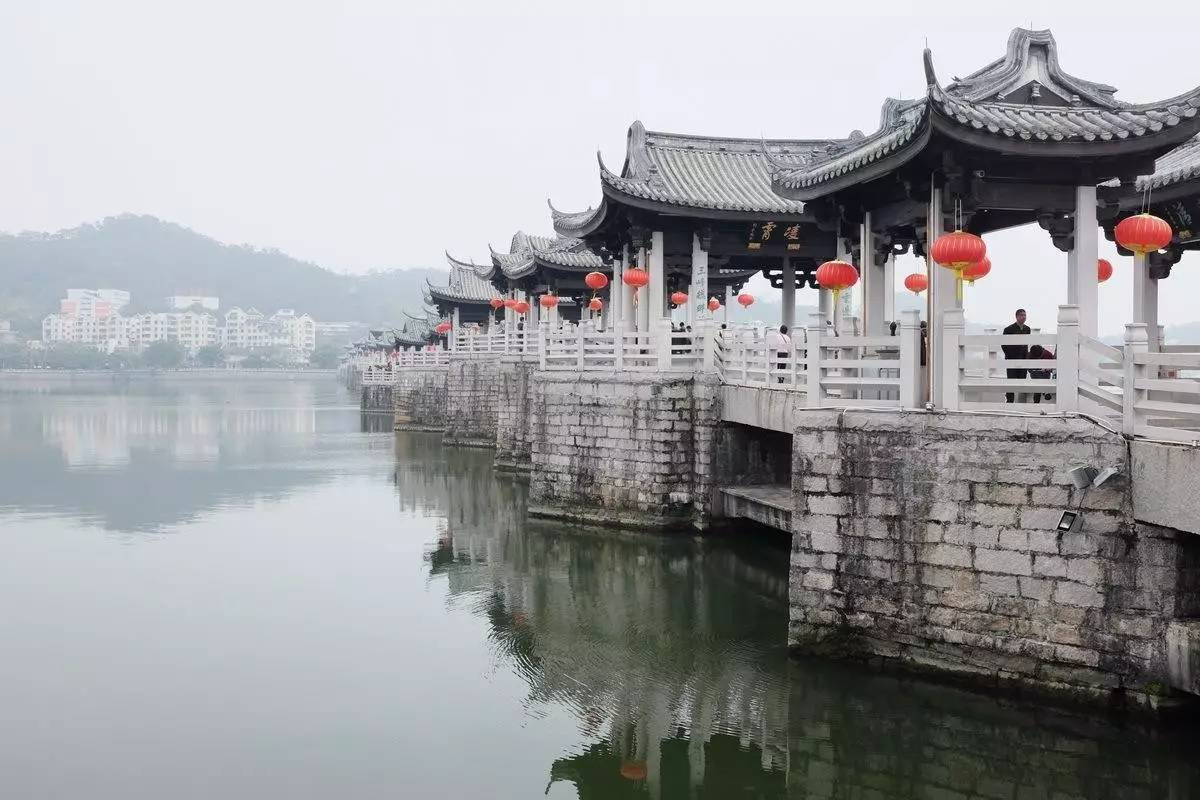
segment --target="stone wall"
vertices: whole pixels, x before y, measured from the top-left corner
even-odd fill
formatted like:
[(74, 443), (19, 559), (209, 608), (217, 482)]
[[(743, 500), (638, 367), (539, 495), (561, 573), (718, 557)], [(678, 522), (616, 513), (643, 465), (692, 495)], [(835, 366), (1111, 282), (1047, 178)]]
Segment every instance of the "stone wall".
[(361, 398), (360, 407), (362, 411), (394, 413), (394, 401), (392, 386), (373, 386), (361, 386)]
[(456, 355), (451, 358), (446, 377), (446, 430), (444, 442), (452, 445), (486, 447), (494, 447), (496, 443), (499, 399), (497, 389), (500, 366), (494, 355)]
[(536, 372), (530, 390), (531, 476), (530, 513), (622, 526), (659, 528), (703, 526), (713, 510), (712, 449), (717, 419), (717, 386), (712, 378), (652, 375)]
[(433, 431), (445, 431), (447, 416), (447, 369), (401, 369), (393, 387), (395, 423), (396, 430)]
[[(1083, 419), (971, 415), (813, 411), (801, 413), (794, 439), (793, 488), (794, 497), (790, 643), (801, 650), (892, 659), (913, 667), (967, 674), (995, 684), (1030, 684), (1093, 696), (1121, 688), (1135, 695), (1154, 691), (1166, 677), (1165, 633), (1168, 621), (1195, 606), (1195, 570), (1183, 569), (1195, 559), (1190, 535), (1133, 521), (1127, 447), (1123, 438)], [(1122, 477), (1086, 491), (1074, 490), (1067, 469), (1079, 463), (1120, 468)], [(1082, 507), (1082, 528), (1075, 532), (1056, 532), (1062, 510)]]
[(531, 463), (531, 430), (530, 391), (532, 375), (538, 365), (536, 357), (506, 356), (500, 359), (496, 387), (497, 406), (496, 413), (496, 465), (498, 469), (522, 472), (529, 472)]

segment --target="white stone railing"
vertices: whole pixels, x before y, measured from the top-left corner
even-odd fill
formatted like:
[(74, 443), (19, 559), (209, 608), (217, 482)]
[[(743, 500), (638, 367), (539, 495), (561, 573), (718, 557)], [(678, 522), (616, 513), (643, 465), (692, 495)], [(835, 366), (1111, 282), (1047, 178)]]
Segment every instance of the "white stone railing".
[(390, 386), (395, 385), (397, 374), (390, 366), (373, 365), (368, 367), (362, 372), (361, 385), (365, 387), (370, 386)]
[(669, 321), (663, 321), (654, 334), (620, 329), (598, 330), (587, 324), (558, 328), (542, 328), (543, 346), (539, 352), (541, 369), (569, 371), (594, 370), (613, 370), (627, 372), (694, 372), (705, 367), (705, 353), (712, 353), (712, 334), (715, 329), (711, 324), (698, 326), (699, 330), (694, 332), (671, 331)]
[[(1060, 306), (1057, 332), (1022, 335), (973, 335), (962, 332), (962, 311), (947, 311), (943, 317), (942, 366), (942, 407), (951, 410), (996, 410), (1039, 413), (1080, 412), (1106, 421), (1131, 436), (1200, 444), (1200, 345), (1166, 345), (1152, 352), (1146, 324), (1127, 324), (1123, 348), (1113, 347), (1079, 333), (1077, 307)], [(1003, 347), (1040, 345), (1054, 354), (1053, 358), (1008, 359), (1003, 356)], [(1009, 377), (1008, 370), (1036, 373)]]
[(823, 315), (813, 314), (808, 329), (798, 332), (790, 349), (779, 351), (771, 348), (763, 338), (744, 330), (720, 331), (714, 362), (723, 382), (729, 384), (804, 392), (807, 407), (918, 407), (923, 405), (920, 328), (917, 312), (906, 312), (896, 336), (836, 335), (825, 323)]

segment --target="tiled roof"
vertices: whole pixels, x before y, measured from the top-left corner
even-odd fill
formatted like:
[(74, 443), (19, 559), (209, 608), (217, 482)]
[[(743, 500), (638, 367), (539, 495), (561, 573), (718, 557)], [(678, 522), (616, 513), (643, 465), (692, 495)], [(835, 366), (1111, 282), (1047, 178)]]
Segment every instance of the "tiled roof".
[(1139, 192), (1149, 189), (1156, 189), (1200, 177), (1200, 135), (1197, 135), (1179, 147), (1157, 160), (1154, 173), (1148, 176), (1142, 176), (1137, 179), (1136, 188)]
[[(1116, 99), (1114, 87), (1080, 79), (1066, 73), (1059, 65), (1056, 42), (1050, 32), (1015, 29), (1010, 36), (1005, 56), (971, 75), (943, 87), (938, 83), (929, 50), (925, 51), (926, 96), (908, 102), (890, 101), (879, 131), (825, 157), (817, 157), (799, 168), (777, 172), (773, 188), (787, 197), (815, 197), (821, 184), (845, 174), (867, 169), (870, 164), (891, 157), (902, 163), (908, 150), (915, 155), (934, 126), (954, 137), (956, 128), (1005, 140), (1052, 143), (1071, 142), (1080, 143), (1117, 141), (1155, 135), (1189, 120), (1200, 121), (1200, 89), (1161, 102), (1135, 105)], [(875, 176), (864, 171), (864, 181)]]
[[(804, 203), (782, 197), (772, 190), (771, 179), (774, 171), (800, 165), (838, 142), (824, 139), (778, 140), (700, 136), (647, 131), (639, 120), (629, 127), (625, 162), (619, 174), (612, 172), (599, 157), (601, 179), (607, 193), (675, 208), (699, 211), (739, 212), (751, 215), (802, 215)], [(551, 206), (553, 227), (560, 235), (575, 236), (590, 231), (606, 214), (606, 202), (596, 209), (580, 212), (561, 212)]]
[(500, 253), (491, 249), (492, 262), (510, 279), (521, 278), (533, 272), (539, 262), (552, 264), (563, 268), (589, 271), (605, 268), (603, 259), (588, 248), (582, 240), (569, 237), (550, 237), (527, 234), (519, 231), (512, 239), (509, 253)]
[(463, 262), (455, 259), (447, 252), (446, 257), (451, 269), (447, 286), (436, 286), (427, 281), (429, 293), (435, 297), (445, 300), (475, 303), (486, 303), (500, 295), (480, 273), (481, 267), (471, 262)]

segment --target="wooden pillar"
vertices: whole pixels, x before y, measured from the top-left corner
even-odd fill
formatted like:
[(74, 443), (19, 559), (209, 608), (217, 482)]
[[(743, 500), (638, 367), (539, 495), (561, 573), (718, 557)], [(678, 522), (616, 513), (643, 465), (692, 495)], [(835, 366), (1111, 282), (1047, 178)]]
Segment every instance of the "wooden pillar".
[(795, 269), (790, 257), (784, 254), (782, 264), (782, 284), (781, 288), (782, 300), (781, 324), (787, 326), (790, 332), (794, 327), (795, 313)]
[(1068, 304), (1078, 306), (1079, 334), (1095, 339), (1098, 335), (1098, 226), (1096, 209), (1097, 191), (1095, 185), (1076, 186), (1075, 193), (1074, 246), (1070, 254), (1068, 288)]

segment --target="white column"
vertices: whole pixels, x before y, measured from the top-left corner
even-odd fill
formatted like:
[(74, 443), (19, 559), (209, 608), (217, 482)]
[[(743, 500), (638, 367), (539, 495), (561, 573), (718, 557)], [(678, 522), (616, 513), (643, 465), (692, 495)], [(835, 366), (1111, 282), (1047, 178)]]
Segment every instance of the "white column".
[(1098, 338), (1098, 276), (1097, 272), (1098, 252), (1097, 191), (1094, 185), (1076, 187), (1075, 197), (1074, 245), (1069, 263), (1068, 303), (1079, 307), (1079, 333), (1087, 337)]
[(542, 317), (539, 304), (536, 297), (531, 293), (523, 293), (525, 301), (530, 304), (530, 310), (527, 314), (527, 327), (538, 328)]
[(668, 317), (665, 306), (666, 298), (665, 292), (664, 251), (664, 235), (662, 231), (654, 231), (651, 235), (651, 246), (649, 256), (650, 281), (647, 290), (650, 320), (654, 321)]
[(1148, 350), (1154, 352), (1159, 349), (1158, 334), (1158, 283), (1150, 274), (1150, 267), (1147, 254), (1134, 254), (1133, 293), (1133, 322), (1145, 325)]
[[(651, 275), (649, 284), (641, 289), (636, 291), (637, 303), (636, 313), (637, 317), (637, 329), (639, 333), (648, 333), (650, 329), (650, 298), (655, 287), (653, 276)], [(643, 270), (647, 270), (647, 252), (645, 246), (638, 248), (637, 261), (637, 266)]]
[(944, 311), (941, 327), (941, 337), (935, 346), (935, 340), (930, 339), (930, 357), (935, 351), (939, 352), (938, 367), (941, 371), (939, 385), (942, 390), (941, 407), (950, 410), (959, 410), (959, 384), (960, 348), (959, 340), (964, 328), (964, 319), (962, 309), (952, 308)]
[[(833, 307), (832, 291), (828, 302), (831, 310), (834, 332), (841, 333), (844, 318), (852, 315), (851, 309), (852, 291), (843, 291), (839, 293), (837, 309)], [(843, 239), (839, 234), (837, 238), (836, 250), (837, 260), (851, 263), (853, 258), (851, 251), (845, 244)], [(848, 331), (848, 335), (853, 335), (853, 331)]]
[(941, 333), (945, 311), (962, 308), (956, 297), (955, 276), (953, 272), (936, 264), (928, 254), (937, 238), (944, 233), (940, 190), (935, 185), (931, 190), (927, 221), (926, 262), (929, 279), (927, 320), (929, 329), (927, 362), (931, 385), (930, 397), (937, 403), (943, 396), (941, 384), (942, 372), (940, 368), (942, 351)]
[(870, 336), (886, 335), (887, 331), (885, 324), (887, 320), (885, 307), (886, 281), (886, 268), (876, 266), (874, 256), (875, 248), (874, 235), (871, 229), (871, 216), (868, 211), (865, 215), (860, 238), (860, 270), (862, 274), (863, 291), (862, 324), (865, 335)]
[(452, 317), (452, 327), (448, 341), (450, 350), (456, 350), (459, 340), (460, 318), (460, 310), (457, 306), (453, 308)]
[(924, 404), (924, 383), (921, 379), (920, 358), (921, 337), (920, 330), (919, 312), (915, 310), (902, 311), (898, 332), (900, 351), (900, 392), (899, 396), (901, 408), (922, 408)]
[(1078, 387), (1079, 361), (1080, 308), (1070, 305), (1061, 305), (1058, 311), (1058, 323), (1055, 355), (1056, 361), (1056, 384), (1055, 400), (1057, 411), (1077, 411), (1079, 407)]
[(782, 274), (781, 297), (782, 303), (781, 324), (787, 326), (790, 332), (794, 327), (795, 309), (795, 269), (790, 257), (784, 254), (782, 264)]
[(693, 233), (692, 252), (692, 268), (689, 307), (689, 319), (693, 321), (710, 319), (711, 314), (707, 308), (708, 290), (709, 258), (708, 253), (703, 247), (699, 235)]
[(1127, 436), (1136, 434), (1137, 421), (1136, 404), (1148, 392), (1134, 388), (1138, 380), (1145, 378), (1147, 365), (1135, 363), (1135, 356), (1149, 351), (1148, 332), (1145, 323), (1132, 323), (1125, 326), (1123, 361), (1124, 367), (1122, 400), (1123, 400), (1123, 421), (1122, 430)]
[(630, 247), (626, 243), (622, 248), (621, 258), (618, 264), (618, 271), (614, 278), (613, 286), (610, 292), (610, 302), (617, 306), (619, 310), (615, 319), (616, 324), (627, 330), (633, 330), (636, 326), (633, 308), (632, 292), (623, 282), (624, 273), (630, 262)]
[(723, 321), (727, 326), (729, 322), (729, 311), (732, 305), (735, 301), (735, 295), (733, 289), (732, 284), (726, 284), (725, 299), (723, 310)]
[(899, 322), (895, 307), (895, 256), (890, 253), (883, 269), (883, 280), (884, 310), (883, 314), (885, 322)]

